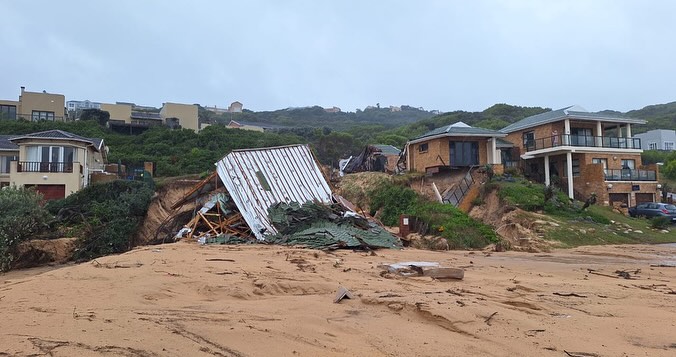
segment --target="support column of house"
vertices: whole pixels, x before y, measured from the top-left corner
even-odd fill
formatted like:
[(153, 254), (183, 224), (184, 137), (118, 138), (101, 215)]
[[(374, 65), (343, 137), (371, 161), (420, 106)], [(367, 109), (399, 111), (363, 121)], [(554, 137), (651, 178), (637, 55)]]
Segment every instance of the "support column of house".
[(572, 154), (571, 152), (567, 152), (566, 161), (567, 169), (566, 167), (567, 176), (568, 190), (568, 194), (569, 198), (573, 199), (574, 198), (573, 189), (573, 185)]
[(570, 135), (571, 131), (570, 126), (570, 120), (566, 118), (564, 121), (564, 131), (563, 144), (565, 145), (569, 145), (570, 143)]
[(544, 163), (545, 181), (545, 185), (548, 186), (551, 184), (550, 179), (550, 170), (549, 155), (545, 155), (544, 158)]
[(603, 132), (602, 123), (599, 121), (597, 121), (596, 124), (596, 135), (595, 133), (596, 139), (596, 147), (602, 147), (604, 146), (603, 139)]
[(632, 124), (628, 123), (626, 125), (626, 147), (630, 148), (634, 148), (633, 144), (633, 140), (631, 139), (632, 135), (631, 130), (631, 125)]
[(491, 163), (494, 164), (500, 164), (499, 158), (500, 160), (500, 155), (497, 155), (497, 142), (496, 144), (497, 138), (493, 137), (491, 140), (490, 149), (492, 154), (491, 157)]

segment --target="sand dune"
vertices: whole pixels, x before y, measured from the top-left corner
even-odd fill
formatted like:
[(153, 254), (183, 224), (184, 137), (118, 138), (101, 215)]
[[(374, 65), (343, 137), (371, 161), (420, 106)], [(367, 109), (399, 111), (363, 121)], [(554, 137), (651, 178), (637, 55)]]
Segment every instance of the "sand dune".
[[(461, 252), (438, 252), (415, 250), (366, 252), (327, 252), (272, 246), (202, 246), (180, 243), (144, 248), (82, 264), (13, 272), (0, 276), (0, 356), (346, 356), (566, 356), (564, 351), (582, 356), (672, 356), (676, 354), (676, 294), (676, 268), (650, 267), (650, 263), (676, 261), (676, 247), (648, 246), (586, 247), (544, 254)], [(464, 281), (441, 281), (423, 277), (406, 278), (383, 272), (377, 266), (382, 263), (414, 260), (435, 261), (443, 265), (466, 268)], [(353, 299), (333, 304), (334, 293), (342, 285), (355, 295)], [(632, 279), (615, 278), (617, 270), (627, 271)]]

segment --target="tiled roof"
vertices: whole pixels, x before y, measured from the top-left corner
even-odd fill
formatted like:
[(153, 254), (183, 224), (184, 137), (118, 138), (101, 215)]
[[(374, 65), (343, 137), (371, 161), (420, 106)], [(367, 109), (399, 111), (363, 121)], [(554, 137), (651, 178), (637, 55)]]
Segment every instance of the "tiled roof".
[(13, 135), (0, 135), (0, 150), (5, 151), (14, 151), (19, 150), (19, 147), (15, 144), (10, 141), (10, 139), (12, 139), (17, 136)]
[(645, 120), (621, 117), (605, 114), (588, 112), (578, 106), (571, 106), (551, 111), (528, 117), (511, 124), (499, 131), (509, 133), (533, 127), (544, 124), (558, 121), (567, 118), (573, 118), (577, 120), (584, 120), (588, 119), (622, 123), (626, 123), (645, 124)]
[(100, 150), (103, 139), (99, 138), (87, 138), (68, 132), (61, 130), (49, 130), (45, 131), (14, 136), (10, 139), (12, 142), (20, 139), (39, 138), (55, 139), (70, 140), (78, 141), (91, 144), (97, 149), (95, 150)]
[(497, 138), (496, 141), (496, 147), (499, 148), (509, 148), (514, 147), (514, 144), (506, 140), (499, 138)]
[(461, 122), (453, 124), (438, 128), (432, 130), (418, 137), (413, 139), (412, 141), (418, 141), (423, 138), (441, 135), (448, 136), (472, 136), (503, 137), (507, 135), (499, 131), (481, 128), (473, 127), (467, 125)]
[(379, 149), (385, 155), (400, 155), (401, 151), (397, 148), (391, 145), (390, 145), (374, 144), (376, 145), (371, 145)]

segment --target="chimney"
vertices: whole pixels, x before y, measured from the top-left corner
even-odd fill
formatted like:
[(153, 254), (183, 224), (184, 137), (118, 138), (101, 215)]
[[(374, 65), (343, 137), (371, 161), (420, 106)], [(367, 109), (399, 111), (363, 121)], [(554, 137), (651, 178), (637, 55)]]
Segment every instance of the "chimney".
[(23, 95), (25, 90), (25, 86), (21, 86), (20, 89), (21, 87), (21, 95)]

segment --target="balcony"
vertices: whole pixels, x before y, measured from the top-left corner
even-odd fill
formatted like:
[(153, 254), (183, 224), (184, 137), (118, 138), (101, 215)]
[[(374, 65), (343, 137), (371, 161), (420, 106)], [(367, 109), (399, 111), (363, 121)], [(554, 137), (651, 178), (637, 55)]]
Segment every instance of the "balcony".
[(9, 117), (5, 119), (12, 119), (16, 120), (16, 119), (28, 121), (63, 121), (67, 120), (67, 117), (61, 116), (48, 115), (30, 114), (16, 114), (15, 117)]
[(650, 170), (621, 169), (604, 169), (605, 177), (605, 181), (657, 181), (657, 176), (656, 171)]
[(82, 171), (82, 166), (77, 163), (69, 162), (40, 162), (18, 161), (16, 168), (16, 172), (19, 173), (74, 173), (74, 166), (78, 166), (80, 171)]
[(602, 136), (590, 136), (580, 135), (562, 134), (548, 137), (529, 140), (525, 141), (525, 150), (528, 152), (532, 151), (565, 146), (566, 147), (584, 147), (603, 148), (626, 149), (641, 149), (641, 142), (639, 138), (614, 137)]

